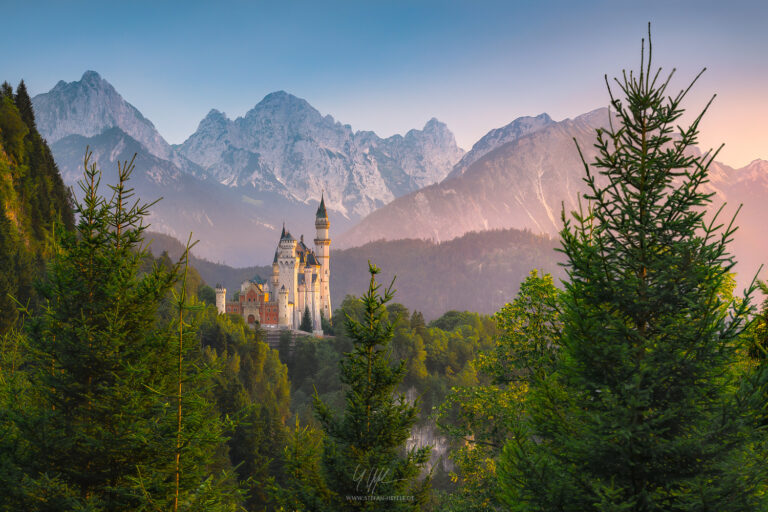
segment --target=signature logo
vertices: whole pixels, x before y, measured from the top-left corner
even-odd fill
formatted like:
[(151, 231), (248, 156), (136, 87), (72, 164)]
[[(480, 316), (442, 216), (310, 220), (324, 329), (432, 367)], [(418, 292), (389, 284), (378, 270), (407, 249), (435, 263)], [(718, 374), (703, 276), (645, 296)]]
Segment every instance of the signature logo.
[(387, 479), (392, 469), (388, 468), (365, 468), (358, 464), (355, 469), (353, 477), (353, 480), (356, 484), (356, 491), (360, 492), (361, 488), (368, 494), (374, 494), (376, 489), (379, 484), (385, 484), (406, 479)]

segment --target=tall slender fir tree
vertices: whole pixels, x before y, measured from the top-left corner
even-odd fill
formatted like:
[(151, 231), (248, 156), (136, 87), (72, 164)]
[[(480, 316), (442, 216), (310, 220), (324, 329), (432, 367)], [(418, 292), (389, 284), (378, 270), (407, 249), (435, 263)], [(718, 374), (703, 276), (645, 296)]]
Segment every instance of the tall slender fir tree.
[(346, 328), (354, 343), (353, 349), (341, 362), (341, 381), (347, 387), (345, 409), (339, 415), (315, 396), (316, 413), (325, 433), (322, 463), (327, 488), (333, 495), (325, 510), (420, 510), (429, 497), (430, 478), (420, 476), (430, 452), (428, 447), (406, 449), (406, 443), (417, 417), (417, 406), (408, 403), (404, 396), (396, 393), (396, 388), (403, 379), (406, 369), (404, 360), (393, 366), (388, 355), (393, 328), (386, 318), (386, 305), (393, 297), (392, 285), (379, 295), (380, 286), (374, 279), (380, 269), (369, 263), (370, 283), (367, 293), (360, 299), (364, 313), (362, 322), (346, 316)]
[(574, 214), (561, 233), (568, 277), (562, 303), (563, 332), (555, 368), (538, 379), (534, 371), (526, 407), (530, 419), (521, 434), (508, 443), (500, 465), (505, 499), (514, 510), (607, 511), (757, 510), (753, 476), (731, 464), (742, 446), (742, 412), (734, 406), (734, 362), (750, 308), (748, 300), (735, 300), (726, 292), (734, 262), (727, 249), (736, 227), (706, 216), (712, 197), (704, 188), (716, 151), (699, 155), (692, 151), (705, 108), (687, 128), (675, 127), (683, 113), (682, 102), (691, 87), (669, 96), (670, 75), (665, 79), (651, 68), (650, 25), (647, 55), (641, 51), (640, 73), (626, 72), (616, 81), (623, 97), (614, 96), (610, 85), (612, 125), (597, 132), (598, 157), (592, 165), (585, 163), (588, 211)]

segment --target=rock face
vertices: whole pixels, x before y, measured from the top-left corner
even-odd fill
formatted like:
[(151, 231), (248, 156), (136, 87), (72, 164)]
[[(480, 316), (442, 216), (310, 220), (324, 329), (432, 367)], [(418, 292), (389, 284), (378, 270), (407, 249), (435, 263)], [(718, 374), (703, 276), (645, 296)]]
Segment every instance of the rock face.
[(577, 196), (582, 187), (583, 168), (573, 141), (576, 137), (588, 161), (594, 158), (594, 129), (608, 123), (608, 109), (599, 109), (573, 119), (555, 122), (544, 114), (535, 118), (522, 118), (501, 129), (493, 131), (483, 138), (444, 181), (401, 197), (371, 214), (349, 231), (337, 238), (341, 247), (357, 246), (376, 239), (422, 238), (439, 241), (451, 239), (471, 231), (505, 228), (528, 229), (537, 233), (557, 235), (561, 227), (560, 216), (562, 204), (568, 212), (578, 207)]
[(172, 159), (173, 150), (157, 131), (152, 123), (148, 120), (134, 107), (123, 99), (113, 87), (97, 73), (93, 71), (86, 71), (80, 81), (67, 83), (61, 80), (51, 91), (36, 96), (33, 101), (39, 131), (50, 145), (70, 135), (79, 135), (87, 137), (98, 135), (107, 129), (117, 127), (140, 143), (154, 156), (168, 160)]
[(537, 131), (554, 123), (547, 113), (543, 113), (535, 117), (526, 116), (517, 119), (503, 127), (492, 130), (482, 137), (464, 156), (454, 168), (448, 176), (449, 179), (463, 175), (472, 164), (488, 153), (505, 144)]
[(325, 191), (326, 206), (350, 218), (359, 218), (399, 196), (440, 180), (447, 175), (464, 153), (456, 145), (453, 135), (444, 124), (434, 119), (428, 121), (423, 130), (411, 130), (404, 136), (397, 135), (384, 139), (371, 132), (353, 132), (350, 126), (340, 124), (329, 115), (323, 116), (306, 101), (279, 90), (268, 95), (244, 116), (233, 120), (213, 109), (201, 122), (196, 132), (177, 148), (181, 154), (204, 169), (204, 174), (229, 187), (252, 187), (275, 192), (302, 202), (319, 201), (321, 193)]

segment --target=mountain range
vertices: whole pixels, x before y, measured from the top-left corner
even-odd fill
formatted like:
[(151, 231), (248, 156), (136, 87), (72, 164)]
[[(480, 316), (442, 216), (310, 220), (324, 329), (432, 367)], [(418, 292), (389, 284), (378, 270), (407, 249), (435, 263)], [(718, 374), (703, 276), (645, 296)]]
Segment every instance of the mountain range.
[(279, 90), (268, 95), (242, 117), (231, 120), (218, 110), (212, 110), (201, 122), (196, 132), (177, 148), (179, 153), (203, 168), (205, 175), (223, 184), (234, 187), (253, 187), (274, 192), (300, 201), (319, 200), (324, 190), (326, 206), (350, 218), (359, 218), (401, 195), (442, 180), (463, 155), (446, 125), (433, 118), (426, 123), (423, 130), (411, 130), (404, 136), (397, 135), (384, 139), (371, 132), (354, 132), (349, 125), (342, 125), (329, 115), (323, 116), (306, 101)]
[(323, 193), (333, 227), (339, 233), (370, 212), (401, 195), (442, 179), (464, 155), (447, 126), (435, 119), (428, 120), (423, 130), (411, 130), (403, 136), (380, 138), (374, 132), (356, 131), (318, 112), (306, 101), (281, 91), (270, 94), (243, 116), (233, 121), (214, 109), (201, 121), (197, 131), (182, 144), (170, 146), (150, 122), (95, 71), (87, 71), (78, 82), (58, 82), (52, 90), (32, 98), (42, 136), (48, 141), (66, 183), (73, 186), (82, 174), (83, 155), (87, 146), (93, 153), (93, 160), (104, 170), (107, 183), (114, 179), (117, 163), (138, 154), (132, 184), (141, 199), (164, 198), (153, 209), (149, 220), (156, 229), (185, 240), (190, 232), (202, 241), (197, 250), (203, 256), (241, 266), (270, 260), (283, 222), (296, 232), (313, 233), (314, 212)]
[[(578, 144), (588, 163), (595, 159), (595, 130), (608, 124), (608, 109), (598, 109), (569, 120), (555, 121), (546, 114), (520, 118), (487, 133), (466, 153), (459, 149), (447, 126), (433, 118), (422, 129), (382, 139), (372, 132), (356, 131), (315, 110), (308, 102), (282, 91), (269, 94), (244, 115), (233, 120), (214, 108), (200, 123), (196, 131), (181, 145), (168, 145), (149, 120), (126, 101), (108, 82), (90, 70), (78, 82), (59, 82), (51, 91), (33, 98), (41, 134), (48, 139), (66, 182), (71, 185), (80, 176), (85, 145), (89, 146), (103, 169), (114, 169), (116, 161), (138, 154), (134, 185), (142, 198), (165, 197), (154, 209), (150, 221), (155, 229), (185, 240), (189, 232), (201, 240), (197, 253), (210, 259), (243, 266), (269, 262), (283, 221), (296, 234), (313, 235), (313, 212), (323, 193), (332, 223), (334, 248), (351, 248), (378, 240), (425, 239), (440, 243), (476, 231), (513, 228), (556, 237), (562, 225), (561, 214), (579, 208), (578, 199), (583, 190), (584, 168), (574, 143)], [(744, 203), (737, 224), (741, 226), (733, 244), (743, 276), (753, 272), (768, 253), (768, 238), (761, 235), (768, 208), (762, 199), (768, 194), (768, 162), (758, 160), (739, 170), (714, 161), (707, 187), (714, 194), (715, 206), (727, 201), (726, 214), (733, 213), (739, 203)]]
[[(584, 168), (576, 144), (589, 164), (596, 159), (595, 130), (608, 126), (609, 109), (601, 108), (575, 118), (556, 122), (544, 114), (534, 118), (521, 118), (504, 127), (491, 131), (470, 150), (442, 182), (405, 195), (378, 209), (335, 240), (339, 248), (352, 247), (372, 241), (411, 238), (447, 241), (469, 232), (507, 228), (524, 229), (556, 237), (563, 226), (561, 214), (579, 210), (579, 196), (585, 191)], [(709, 182), (703, 185), (713, 196), (712, 212), (725, 203), (722, 219), (729, 219), (742, 204), (736, 223), (739, 227), (731, 247), (738, 261), (739, 285), (746, 286), (761, 264), (768, 260), (768, 238), (764, 234), (764, 219), (768, 217), (768, 207), (764, 199), (768, 194), (768, 161), (756, 160), (744, 168), (736, 169), (716, 161), (711, 163)], [(701, 155), (699, 148), (692, 151)]]

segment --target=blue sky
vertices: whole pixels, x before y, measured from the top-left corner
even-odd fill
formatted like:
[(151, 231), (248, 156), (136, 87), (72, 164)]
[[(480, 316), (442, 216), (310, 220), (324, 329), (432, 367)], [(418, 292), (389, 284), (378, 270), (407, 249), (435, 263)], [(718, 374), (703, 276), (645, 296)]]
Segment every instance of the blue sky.
[(170, 2), (0, 1), (2, 15), (0, 78), (15, 84), (24, 77), (32, 94), (47, 91), (60, 80), (76, 81), (86, 69), (96, 70), (158, 127), (171, 144), (183, 142), (212, 107), (235, 117), (243, 114), (269, 92), (282, 89), (308, 100), (313, 106), (358, 130), (373, 130), (383, 137), (421, 127), (433, 116), (447, 123), (466, 150), (483, 134), (522, 115), (550, 114), (555, 120), (571, 117), (608, 104), (602, 75), (614, 76), (638, 65), (640, 42), (651, 20), (656, 63), (667, 69), (678, 68), (674, 89), (680, 88), (703, 67), (709, 68), (686, 103), (692, 109), (701, 108), (712, 93), (719, 94), (702, 128), (702, 146), (726, 144), (720, 160), (740, 167), (755, 158), (768, 158), (768, 17), (768, 2), (680, 1), (441, 1), (415, 0)]

